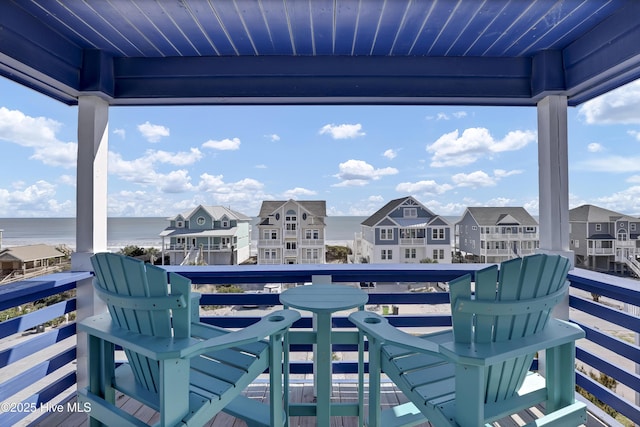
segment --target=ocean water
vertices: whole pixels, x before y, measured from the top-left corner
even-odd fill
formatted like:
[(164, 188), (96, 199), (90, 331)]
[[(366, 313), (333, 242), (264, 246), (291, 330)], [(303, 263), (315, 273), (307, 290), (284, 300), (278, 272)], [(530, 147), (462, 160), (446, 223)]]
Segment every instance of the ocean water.
[[(75, 248), (75, 218), (0, 218), (0, 230), (3, 230), (0, 247), (29, 245), (34, 244), (65, 245), (71, 248)], [(111, 250), (116, 250), (128, 245), (135, 245), (141, 247), (161, 247), (162, 241), (159, 235), (169, 224), (165, 217), (142, 217), (129, 218), (117, 217), (108, 219), (107, 247)], [(353, 241), (355, 234), (360, 232), (360, 224), (367, 217), (359, 216), (335, 216), (326, 218), (326, 238), (327, 244), (345, 244)], [(252, 240), (257, 242), (258, 230), (255, 225), (258, 219), (254, 217), (252, 229)]]

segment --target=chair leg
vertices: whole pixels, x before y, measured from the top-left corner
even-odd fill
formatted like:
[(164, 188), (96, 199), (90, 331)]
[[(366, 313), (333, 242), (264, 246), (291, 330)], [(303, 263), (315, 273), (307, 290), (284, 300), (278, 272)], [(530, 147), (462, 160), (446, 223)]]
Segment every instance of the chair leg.
[[(282, 406), (283, 396), (283, 387), (282, 383), (283, 379), (283, 334), (277, 334), (270, 337), (269, 351), (270, 363), (269, 371), (270, 381), (269, 393), (270, 395), (270, 422), (271, 426), (285, 426), (285, 420), (288, 416), (283, 417), (283, 410)], [(285, 393), (288, 393), (288, 387), (285, 387)]]
[[(115, 404), (115, 392), (111, 384), (111, 379), (114, 375), (114, 355), (115, 349), (113, 344), (102, 340), (92, 335), (88, 335), (88, 352), (89, 358), (88, 363), (89, 379), (88, 390), (93, 394), (103, 399), (107, 402), (113, 405)], [(99, 427), (105, 425), (100, 421), (92, 417), (89, 411), (89, 421), (90, 427)]]
[(369, 401), (369, 419), (367, 425), (371, 427), (380, 427), (381, 417), (380, 378), (381, 380), (381, 346), (377, 339), (369, 337)]
[(571, 342), (564, 345), (547, 349), (545, 353), (546, 359), (546, 368), (545, 379), (548, 392), (548, 400), (546, 406), (546, 413), (550, 413), (573, 403), (575, 399), (575, 368), (573, 364), (575, 353), (575, 342)]

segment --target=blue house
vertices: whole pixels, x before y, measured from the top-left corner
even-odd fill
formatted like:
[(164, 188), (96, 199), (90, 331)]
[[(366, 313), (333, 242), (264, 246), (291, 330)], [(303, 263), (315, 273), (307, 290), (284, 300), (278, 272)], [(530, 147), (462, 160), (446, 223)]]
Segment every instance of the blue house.
[(430, 259), (439, 263), (450, 263), (452, 259), (452, 228), (450, 223), (444, 218), (432, 212), (413, 197), (409, 196), (390, 201), (383, 207), (361, 223), (362, 234), (359, 241), (356, 245), (359, 253), (355, 256), (355, 262), (378, 263), (418, 263), (426, 259)]
[(251, 218), (243, 214), (222, 206), (206, 206), (200, 205), (190, 211), (168, 218), (170, 225), (161, 233), (163, 258), (166, 253), (170, 256), (170, 265), (200, 264), (213, 265), (229, 265), (242, 264), (250, 258), (250, 248)]

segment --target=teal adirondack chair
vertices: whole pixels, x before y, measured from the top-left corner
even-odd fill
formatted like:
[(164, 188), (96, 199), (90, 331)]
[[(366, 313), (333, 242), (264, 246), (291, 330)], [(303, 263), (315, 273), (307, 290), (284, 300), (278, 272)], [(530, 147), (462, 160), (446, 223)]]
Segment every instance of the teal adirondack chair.
[[(300, 315), (296, 311), (284, 310), (273, 312), (249, 327), (232, 332), (199, 322), (199, 294), (190, 292), (191, 281), (177, 274), (168, 274), (162, 269), (122, 255), (99, 253), (91, 258), (95, 273), (95, 291), (108, 307), (108, 313), (91, 317), (79, 323), (78, 329), (88, 334), (89, 387), (78, 392), (78, 401), (90, 403), (90, 425), (139, 426), (147, 424), (115, 406), (115, 392), (119, 391), (159, 412), (159, 426), (201, 426), (222, 410), (245, 420), (249, 426), (284, 425), (282, 401), (282, 337), (289, 327)], [(242, 391), (268, 368), (270, 377), (270, 406), (242, 396)], [(114, 354), (115, 346), (123, 347), (128, 362), (116, 367)]]
[[(565, 297), (568, 287), (566, 277), (569, 267), (568, 259), (555, 255), (538, 254), (503, 262), (500, 267), (492, 266), (478, 271), (475, 276), (475, 293), (471, 275), (466, 275), (450, 282), (452, 328), (420, 337), (407, 334), (391, 326), (384, 317), (368, 312), (353, 313), (349, 317), (369, 339), (370, 389), (369, 426), (410, 426), (425, 422), (425, 417), (435, 426), (477, 427), (540, 404), (545, 404), (545, 415), (535, 421), (535, 426), (578, 426), (586, 421), (586, 405), (575, 401), (575, 340), (584, 337), (584, 332), (575, 325), (550, 317), (553, 307)], [(385, 373), (407, 397), (410, 402), (381, 412), (380, 397), (380, 372)], [(534, 355), (545, 350), (546, 378), (529, 371)]]

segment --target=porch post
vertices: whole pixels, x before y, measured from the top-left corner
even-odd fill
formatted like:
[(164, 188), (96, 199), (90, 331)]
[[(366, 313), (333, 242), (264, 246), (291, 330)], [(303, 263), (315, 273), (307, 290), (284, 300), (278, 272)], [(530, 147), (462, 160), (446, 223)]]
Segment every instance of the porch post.
[[(543, 98), (538, 104), (538, 153), (539, 175), (539, 208), (540, 248), (538, 252), (558, 254), (565, 256), (570, 260), (572, 268), (574, 264), (574, 253), (570, 249), (569, 213), (568, 196), (568, 142), (567, 119), (567, 96), (553, 95)], [(568, 295), (564, 302), (559, 304), (554, 311), (555, 316), (564, 319), (568, 319), (569, 315)]]
[[(89, 257), (94, 253), (106, 251), (107, 247), (107, 166), (108, 144), (108, 103), (97, 96), (81, 96), (78, 100), (78, 143), (77, 166), (76, 215), (76, 251), (71, 255), (72, 270), (93, 271)], [(92, 279), (87, 279), (77, 283), (77, 320), (81, 320), (106, 310), (104, 306), (93, 293)], [(77, 344), (77, 384), (80, 389), (88, 385), (87, 370), (87, 344), (85, 335), (79, 333)]]

